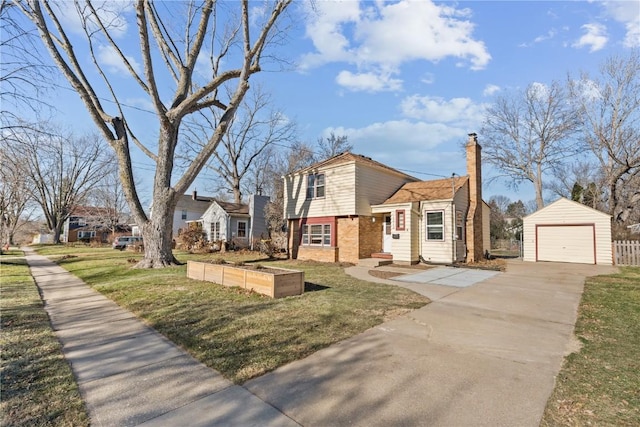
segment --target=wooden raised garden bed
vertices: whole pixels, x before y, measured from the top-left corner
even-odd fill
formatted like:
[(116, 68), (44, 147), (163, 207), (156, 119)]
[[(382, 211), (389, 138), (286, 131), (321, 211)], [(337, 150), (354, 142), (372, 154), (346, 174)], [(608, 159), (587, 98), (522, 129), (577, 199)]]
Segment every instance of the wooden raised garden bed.
[(276, 298), (302, 294), (304, 290), (304, 272), (295, 270), (267, 267), (262, 269), (241, 266), (237, 267), (229, 264), (216, 264), (204, 262), (187, 261), (187, 278), (212, 282), (227, 286), (237, 286)]

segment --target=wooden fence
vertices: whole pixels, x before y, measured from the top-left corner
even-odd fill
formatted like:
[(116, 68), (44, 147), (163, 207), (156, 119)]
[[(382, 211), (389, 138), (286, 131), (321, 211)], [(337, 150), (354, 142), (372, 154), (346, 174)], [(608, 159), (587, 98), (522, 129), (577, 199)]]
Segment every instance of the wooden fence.
[(613, 256), (614, 264), (619, 265), (625, 265), (640, 266), (640, 241), (612, 241), (613, 251)]

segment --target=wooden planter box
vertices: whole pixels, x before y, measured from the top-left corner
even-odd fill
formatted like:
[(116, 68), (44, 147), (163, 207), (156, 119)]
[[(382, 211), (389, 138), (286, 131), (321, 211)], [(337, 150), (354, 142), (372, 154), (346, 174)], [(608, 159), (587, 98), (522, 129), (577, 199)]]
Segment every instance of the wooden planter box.
[(203, 262), (187, 261), (187, 277), (193, 279), (207, 281), (217, 283), (226, 286), (237, 286), (276, 298), (302, 294), (304, 291), (304, 272), (295, 270), (268, 267), (268, 271), (254, 270), (240, 267), (236, 267), (226, 264), (214, 264)]

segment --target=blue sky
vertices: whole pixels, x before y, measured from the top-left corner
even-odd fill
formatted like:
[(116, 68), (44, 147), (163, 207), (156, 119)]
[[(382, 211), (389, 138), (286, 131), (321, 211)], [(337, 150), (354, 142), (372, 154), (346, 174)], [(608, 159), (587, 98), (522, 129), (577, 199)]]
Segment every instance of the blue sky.
[[(327, 1), (317, 0), (313, 11), (304, 2), (296, 2), (291, 12), (297, 24), (280, 50), (293, 64), (279, 73), (275, 64), (255, 77), (272, 93), (276, 104), (300, 128), (300, 139), (311, 142), (332, 132), (347, 135), (355, 151), (424, 179), (466, 173), (462, 146), (469, 132), (480, 132), (483, 110), (500, 91), (524, 87), (533, 82), (546, 84), (583, 71), (594, 73), (600, 63), (613, 53), (626, 53), (630, 48), (640, 46), (640, 1), (480, 1), (458, 2), (404, 1), (389, 2)], [(79, 102), (70, 91), (60, 91), (61, 119), (80, 132), (93, 129)], [(502, 181), (488, 182), (496, 172), (485, 166), (484, 198), (500, 193), (526, 202), (534, 197), (531, 185), (524, 183), (517, 192), (505, 187)], [(130, 39), (132, 53), (137, 40), (134, 23), (123, 25), (122, 41)], [(139, 156), (134, 164), (143, 175), (149, 176), (150, 161)], [(146, 108), (146, 103), (133, 94), (126, 103)], [(136, 17), (123, 5), (121, 19), (126, 21)], [(206, 189), (205, 177), (193, 184), (202, 193)], [(121, 72), (121, 65), (114, 61), (110, 70), (115, 75)], [(101, 55), (105, 62), (112, 60), (106, 49)], [(145, 120), (145, 113), (139, 113), (138, 120)], [(141, 137), (154, 139), (153, 133)]]

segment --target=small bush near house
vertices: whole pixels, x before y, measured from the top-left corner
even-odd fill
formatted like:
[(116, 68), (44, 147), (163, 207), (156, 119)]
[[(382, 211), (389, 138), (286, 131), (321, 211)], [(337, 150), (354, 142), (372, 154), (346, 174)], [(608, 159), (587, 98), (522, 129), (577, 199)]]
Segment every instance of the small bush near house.
[(180, 233), (178, 237), (176, 238), (177, 248), (192, 253), (201, 253), (210, 251), (209, 244), (206, 239), (206, 234), (201, 229), (193, 227)]

